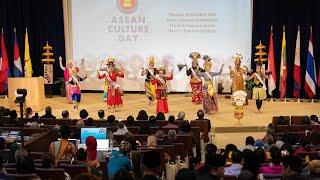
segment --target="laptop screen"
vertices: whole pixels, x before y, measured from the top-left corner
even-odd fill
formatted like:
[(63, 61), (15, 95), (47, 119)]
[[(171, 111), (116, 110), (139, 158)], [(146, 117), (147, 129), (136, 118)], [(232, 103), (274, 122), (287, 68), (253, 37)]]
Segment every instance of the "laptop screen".
[(109, 139), (97, 139), (97, 150), (102, 151), (108, 151), (109, 149)]
[(86, 139), (88, 136), (92, 136), (96, 138), (98, 140), (96, 141), (103, 139), (108, 139), (107, 128), (81, 128), (81, 137), (80, 142), (81, 144), (85, 144), (86, 140)]

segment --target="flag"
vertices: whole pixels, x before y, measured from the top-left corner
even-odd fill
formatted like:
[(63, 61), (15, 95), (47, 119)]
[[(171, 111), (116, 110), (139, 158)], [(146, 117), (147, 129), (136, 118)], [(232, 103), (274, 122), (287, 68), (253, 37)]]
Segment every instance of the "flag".
[(280, 75), (279, 86), (280, 98), (284, 98), (286, 95), (286, 89), (287, 83), (286, 85), (287, 75), (287, 62), (286, 47), (285, 30), (283, 32), (282, 46), (281, 55)]
[(0, 62), (0, 92), (5, 92), (7, 88), (7, 82), (9, 70), (8, 58), (7, 55), (4, 40), (4, 36), (3, 31), (2, 29), (1, 38), (1, 45)]
[(293, 96), (296, 97), (300, 97), (301, 84), (300, 61), (300, 29), (298, 29), (297, 37), (296, 42), (295, 54), (294, 67), (294, 91)]
[(20, 55), (18, 42), (17, 39), (16, 30), (14, 27), (14, 68), (13, 73), (15, 77), (19, 77), (23, 76), (23, 71), (21, 61)]
[(274, 54), (273, 37), (272, 27), (271, 30), (269, 44), (268, 61), (268, 71), (271, 72), (271, 75), (268, 81), (268, 92), (272, 97), (272, 93), (276, 88), (276, 73), (275, 69)]
[(316, 94), (316, 81), (317, 83), (316, 76), (316, 71), (314, 59), (313, 52), (312, 36), (312, 32), (311, 31), (310, 37), (308, 49), (307, 64), (306, 68), (305, 83), (304, 87), (305, 91), (309, 98), (313, 98)]
[(26, 28), (25, 41), (25, 53), (24, 57), (25, 61), (25, 65), (24, 69), (25, 73), (24, 72), (25, 76), (26, 77), (32, 77), (33, 72), (32, 67), (32, 65), (30, 57), (29, 49), (28, 34), (27, 30)]

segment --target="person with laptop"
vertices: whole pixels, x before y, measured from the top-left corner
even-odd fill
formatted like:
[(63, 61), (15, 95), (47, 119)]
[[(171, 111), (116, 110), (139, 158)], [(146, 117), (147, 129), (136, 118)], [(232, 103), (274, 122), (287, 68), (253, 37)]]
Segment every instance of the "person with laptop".
[(105, 157), (102, 151), (97, 150), (97, 142), (96, 138), (92, 136), (88, 136), (86, 139), (86, 147), (87, 161), (86, 163), (87, 165), (90, 169), (90, 173), (96, 176), (101, 177), (103, 176), (103, 174), (100, 168), (100, 162), (105, 161)]

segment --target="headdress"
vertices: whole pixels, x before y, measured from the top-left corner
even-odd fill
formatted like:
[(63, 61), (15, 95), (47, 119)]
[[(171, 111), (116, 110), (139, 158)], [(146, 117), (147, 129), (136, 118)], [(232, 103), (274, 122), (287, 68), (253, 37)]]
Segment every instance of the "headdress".
[(166, 72), (166, 71), (164, 67), (159, 67), (161, 68), (157, 68), (157, 71), (156, 71), (158, 75), (162, 70), (163, 74), (167, 73)]
[(113, 63), (114, 64), (115, 63), (115, 59), (113, 57), (109, 57), (107, 60), (108, 64)]
[(242, 54), (238, 53), (235, 53), (237, 54), (233, 56), (234, 62), (234, 63), (239, 64), (241, 63), (241, 61), (243, 58)]
[(204, 61), (204, 66), (205, 68), (209, 66), (210, 66), (211, 69), (212, 62), (211, 64), (211, 59), (208, 55), (204, 55), (203, 58), (205, 62)]
[(196, 52), (192, 52), (192, 54), (191, 52), (189, 56), (192, 60), (192, 62), (194, 62), (198, 63), (198, 59), (202, 57), (201, 56), (200, 53)]
[(154, 56), (150, 56), (149, 60), (149, 64), (153, 64), (154, 65), (155, 64), (155, 60)]

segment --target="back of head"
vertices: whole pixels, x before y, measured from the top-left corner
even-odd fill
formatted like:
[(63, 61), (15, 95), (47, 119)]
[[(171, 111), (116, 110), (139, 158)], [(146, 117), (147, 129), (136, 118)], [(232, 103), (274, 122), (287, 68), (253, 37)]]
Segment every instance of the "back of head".
[(237, 150), (237, 147), (233, 144), (227, 144), (225, 149), (228, 156), (229, 153)]
[(45, 114), (52, 114), (52, 110), (51, 106), (47, 106), (45, 109)]
[(197, 113), (198, 119), (203, 119), (204, 118), (204, 114), (203, 110), (198, 110)]
[(158, 130), (156, 133), (157, 140), (158, 139), (162, 139), (166, 136), (165, 135), (163, 130)]
[(309, 162), (309, 167), (310, 173), (312, 177), (319, 177), (320, 175), (320, 160), (313, 160)]
[(93, 126), (94, 122), (93, 118), (89, 118), (85, 121), (85, 125), (88, 126)]
[(71, 130), (70, 132), (70, 127), (65, 125), (63, 126), (62, 126), (60, 130), (61, 138), (64, 139), (68, 139), (70, 136)]
[(277, 147), (273, 147), (270, 149), (271, 161), (272, 163), (276, 165), (279, 165), (281, 163), (282, 159), (282, 157), (280, 149), (276, 148)]
[(134, 125), (134, 117), (130, 115), (130, 116), (127, 117), (127, 124), (130, 126)]
[(79, 113), (81, 119), (86, 119), (89, 115), (87, 111), (88, 110), (82, 109)]
[(182, 124), (181, 130), (184, 132), (188, 132), (192, 130), (191, 129), (189, 121), (185, 120)]
[(279, 116), (277, 122), (278, 125), (285, 125), (286, 124), (284, 116)]
[(27, 107), (25, 111), (25, 114), (28, 115), (32, 115), (33, 112), (32, 109), (33, 108)]
[(16, 170), (18, 174), (30, 174), (35, 173), (35, 165), (33, 159), (29, 156), (25, 156), (21, 161), (16, 164)]
[(149, 152), (145, 152), (144, 154), (142, 163), (145, 168), (152, 169), (156, 170), (156, 169), (160, 167), (160, 153), (156, 151), (147, 151)]
[(318, 115), (314, 115), (314, 114), (310, 116), (310, 120), (317, 123), (319, 122), (319, 120), (317, 116)]
[(169, 140), (175, 140), (177, 136), (176, 131), (174, 130), (169, 130), (168, 135), (167, 135)]
[(266, 155), (264, 149), (263, 150), (260, 146), (259, 148), (255, 149), (254, 153), (257, 161), (260, 163), (264, 163), (266, 159)]
[(206, 145), (206, 154), (216, 154), (217, 150), (217, 146), (211, 143), (210, 143)]
[(119, 130), (120, 129), (124, 128), (124, 122), (123, 121), (119, 121), (118, 126)]
[(243, 157), (242, 152), (238, 150), (234, 150), (232, 153), (232, 157), (231, 160), (232, 158), (232, 163), (237, 164), (238, 164), (242, 163)]
[(152, 148), (156, 148), (157, 144), (157, 137), (153, 135), (151, 135), (147, 137), (147, 148), (152, 149)]
[(242, 151), (243, 155), (243, 170), (248, 170), (254, 174), (255, 175), (257, 175), (259, 172), (259, 163), (256, 159), (256, 157), (253, 151), (249, 150), (250, 149), (246, 149)]
[(77, 160), (82, 161), (86, 161), (87, 159), (87, 155), (86, 151), (82, 148), (78, 149), (78, 150), (76, 154), (76, 156)]
[(10, 119), (15, 120), (17, 119), (18, 115), (16, 111), (17, 110), (14, 110), (10, 111), (9, 115), (10, 113)]
[(156, 116), (156, 120), (165, 120), (165, 116), (164, 113), (160, 112), (158, 112)]
[(124, 154), (129, 153), (131, 151), (131, 147), (130, 143), (126, 141), (122, 141), (119, 146), (119, 150)]
[(178, 118), (176, 119), (183, 120), (184, 120), (185, 116), (185, 112), (181, 111), (178, 113)]
[(252, 136), (248, 136), (247, 138), (246, 136), (246, 142), (245, 143), (246, 145), (250, 145), (254, 146), (255, 142), (254, 138)]
[(69, 114), (68, 110), (64, 110), (63, 112), (62, 110), (62, 118), (69, 118)]
[(102, 119), (105, 117), (105, 113), (104, 110), (99, 110), (98, 113), (99, 118)]
[(172, 124), (176, 123), (175, 122), (175, 117), (171, 115), (168, 117), (168, 122)]
[(194, 171), (191, 170), (186, 168), (183, 168), (179, 170), (176, 175), (175, 180), (196, 180), (196, 176), (194, 172)]
[(21, 160), (22, 161), (23, 158), (28, 155), (28, 154), (27, 150), (23, 148), (20, 148), (16, 150), (14, 156), (16, 164), (17, 162), (18, 164)]
[(149, 117), (149, 123), (151, 124), (155, 124), (156, 122), (156, 117), (152, 115), (152, 116)]
[(132, 176), (131, 175), (128, 170), (127, 170), (123, 168), (121, 169), (116, 173), (115, 174), (112, 179), (115, 180), (133, 180)]
[(148, 115), (146, 111), (144, 110), (140, 110), (136, 119), (139, 120), (148, 120)]
[(210, 170), (212, 169), (216, 169), (220, 167), (225, 166), (226, 162), (226, 157), (219, 154), (216, 154), (206, 159), (205, 166)]
[(245, 170), (241, 171), (241, 172), (238, 177), (238, 180), (256, 180), (257, 179), (255, 175), (248, 170)]
[(310, 125), (311, 123), (310, 118), (308, 116), (304, 116), (301, 120), (301, 124)]
[(112, 123), (114, 123), (115, 119), (115, 116), (113, 115), (109, 115), (107, 118), (107, 122)]

